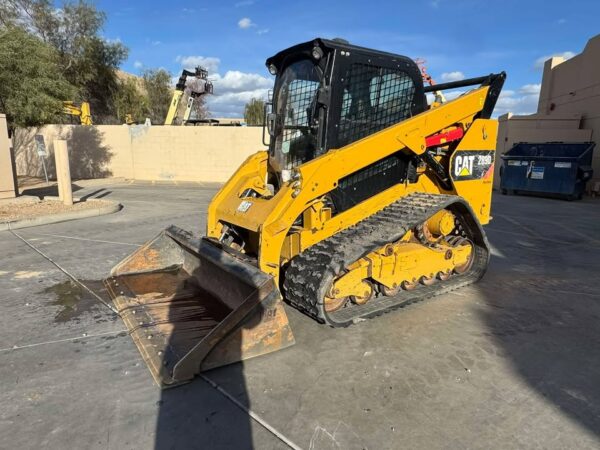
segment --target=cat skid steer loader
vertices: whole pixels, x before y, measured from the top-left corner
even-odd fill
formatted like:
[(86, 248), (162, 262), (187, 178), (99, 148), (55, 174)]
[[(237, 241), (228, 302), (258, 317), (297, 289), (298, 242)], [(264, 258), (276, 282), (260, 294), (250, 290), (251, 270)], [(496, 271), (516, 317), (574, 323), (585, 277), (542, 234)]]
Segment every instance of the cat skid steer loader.
[[(497, 121), (490, 118), (506, 77), (503, 73), (424, 87), (420, 71), (413, 59), (355, 46), (343, 40), (318, 39), (286, 49), (265, 61), (270, 73), (276, 76), (272, 103), (266, 107), (266, 130), (270, 136), (267, 150), (251, 155), (217, 193), (208, 207), (206, 236), (198, 239), (173, 225), (116, 266), (106, 282), (118, 310), (158, 384), (170, 386), (191, 380), (200, 371), (281, 349), (295, 343), (282, 300), (321, 323), (341, 327), (471, 284), (483, 276), (489, 261), (489, 248), (482, 226), (489, 222)], [(426, 93), (473, 86), (454, 100), (428, 105)]]

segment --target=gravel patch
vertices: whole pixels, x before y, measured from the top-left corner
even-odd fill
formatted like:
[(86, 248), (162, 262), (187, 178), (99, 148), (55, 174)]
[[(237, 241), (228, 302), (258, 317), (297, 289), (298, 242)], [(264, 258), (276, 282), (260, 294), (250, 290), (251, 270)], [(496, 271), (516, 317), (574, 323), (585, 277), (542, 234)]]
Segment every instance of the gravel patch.
[(46, 200), (30, 201), (25, 202), (21, 201), (13, 201), (6, 203), (0, 203), (0, 222), (9, 222), (37, 217), (70, 212), (74, 212), (98, 208), (102, 208), (110, 205), (114, 202), (96, 199), (91, 199), (74, 203), (72, 206), (67, 206), (58, 200), (44, 199)]

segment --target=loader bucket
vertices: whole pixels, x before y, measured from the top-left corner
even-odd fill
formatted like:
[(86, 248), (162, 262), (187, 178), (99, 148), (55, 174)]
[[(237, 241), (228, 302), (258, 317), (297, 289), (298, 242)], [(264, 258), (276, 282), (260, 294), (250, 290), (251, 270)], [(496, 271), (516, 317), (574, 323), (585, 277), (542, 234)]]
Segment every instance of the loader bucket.
[(118, 311), (157, 383), (164, 388), (191, 380), (199, 372), (278, 350), (293, 345), (294, 339), (281, 300), (281, 296), (273, 278), (258, 269), (251, 260), (206, 238), (196, 239), (189, 233), (172, 225), (114, 267), (105, 283)]

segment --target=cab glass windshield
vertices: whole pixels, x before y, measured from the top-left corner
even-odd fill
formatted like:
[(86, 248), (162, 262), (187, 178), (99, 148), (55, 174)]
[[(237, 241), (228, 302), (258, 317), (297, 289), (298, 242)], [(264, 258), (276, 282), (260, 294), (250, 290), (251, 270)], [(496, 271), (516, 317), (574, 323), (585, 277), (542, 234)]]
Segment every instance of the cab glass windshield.
[(302, 59), (288, 66), (282, 74), (276, 87), (275, 100), (277, 123), (275, 130), (274, 143), (272, 154), (276, 170), (291, 169), (313, 158), (317, 147), (315, 127), (311, 127), (316, 106), (316, 98), (321, 80), (320, 72), (313, 62), (307, 59)]

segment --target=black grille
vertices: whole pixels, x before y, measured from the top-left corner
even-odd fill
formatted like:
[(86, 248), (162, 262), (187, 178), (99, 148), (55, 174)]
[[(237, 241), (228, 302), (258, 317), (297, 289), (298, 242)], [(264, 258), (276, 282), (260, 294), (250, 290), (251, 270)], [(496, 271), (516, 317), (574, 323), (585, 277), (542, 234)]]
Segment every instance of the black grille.
[(415, 90), (414, 82), (408, 74), (401, 70), (379, 67), (358, 63), (353, 63), (350, 68), (343, 82), (344, 90), (338, 136), (338, 147), (346, 145), (401, 121), (411, 116), (411, 112)]
[(330, 193), (337, 212), (340, 212), (348, 209), (370, 197), (396, 184), (404, 182), (412, 165), (410, 158), (402, 153), (399, 152), (366, 167), (340, 180), (337, 188)]

